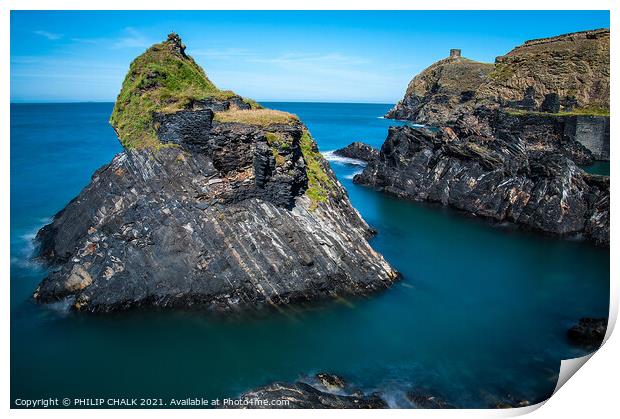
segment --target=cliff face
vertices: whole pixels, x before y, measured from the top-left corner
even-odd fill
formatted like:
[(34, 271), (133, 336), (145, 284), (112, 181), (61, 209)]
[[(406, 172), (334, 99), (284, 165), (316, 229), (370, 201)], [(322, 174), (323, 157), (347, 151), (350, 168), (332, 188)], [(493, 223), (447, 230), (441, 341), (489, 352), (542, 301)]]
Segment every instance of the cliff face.
[[(484, 64), (458, 57), (447, 58), (428, 67), (411, 81), (403, 99), (387, 114), (387, 118), (406, 119), (425, 124), (441, 126), (455, 122), (461, 114), (470, 113), (472, 109), (480, 106), (524, 109), (529, 111), (574, 112), (586, 114), (609, 114), (609, 72), (610, 54), (609, 45), (610, 33), (608, 29), (594, 30), (567, 34), (549, 38), (528, 41), (503, 56), (497, 57), (495, 64)], [(545, 106), (551, 102), (557, 102), (556, 106)]]
[(404, 98), (392, 109), (386, 114), (386, 118), (411, 120), (422, 124), (443, 125), (457, 119), (459, 115), (471, 111), (475, 103), (476, 94), (484, 83), (488, 82), (488, 77), (495, 67), (491, 64), (481, 63), (458, 56), (444, 59), (433, 64), (418, 75), (409, 83)]
[(558, 94), (562, 107), (579, 108), (600, 108), (609, 110), (610, 87), (610, 32), (608, 28), (567, 34), (554, 37), (528, 41), (517, 47), (507, 54), (496, 58), (495, 69), (489, 75), (489, 81), (481, 87), (480, 97), (490, 97), (500, 102), (520, 100), (528, 87), (532, 88), (534, 93), (533, 97), (538, 105), (542, 104), (546, 95), (551, 93)]
[(509, 221), (542, 231), (562, 235), (582, 235), (600, 244), (609, 244), (609, 177), (590, 175), (577, 166), (590, 164), (595, 159), (609, 159), (609, 29), (601, 29), (530, 41), (496, 60), (495, 65), (476, 63), (454, 55), (429, 67), (412, 80), (403, 99), (386, 116), (405, 119), (440, 127), (438, 132), (404, 127), (392, 127), (379, 155), (353, 180), (407, 199), (436, 202), (499, 221)]
[(341, 295), (364, 294), (390, 286), (398, 274), (367, 244), (371, 229), (351, 206), (346, 193), (319, 152), (307, 129), (294, 115), (266, 109), (231, 92), (218, 91), (186, 53), (178, 37), (172, 34), (166, 42), (156, 45), (134, 61), (118, 98), (111, 121), (126, 149), (94, 174), (91, 183), (38, 233), (40, 258), (56, 268), (40, 285), (33, 296), (42, 303), (68, 298), (75, 310), (108, 311), (146, 305), (167, 306), (197, 305), (218, 310), (285, 304)]
[(506, 131), (489, 137), (470, 130), (471, 125), (445, 128), (437, 132), (407, 127), (392, 127), (377, 159), (369, 163), (362, 173), (354, 178), (354, 182), (371, 186), (390, 194), (411, 200), (437, 202), (477, 215), (500, 221), (509, 221), (545, 232), (563, 235), (580, 234), (600, 244), (609, 244), (609, 177), (591, 175), (578, 168), (571, 158), (559, 153), (545, 151), (545, 143), (536, 144), (517, 137)]

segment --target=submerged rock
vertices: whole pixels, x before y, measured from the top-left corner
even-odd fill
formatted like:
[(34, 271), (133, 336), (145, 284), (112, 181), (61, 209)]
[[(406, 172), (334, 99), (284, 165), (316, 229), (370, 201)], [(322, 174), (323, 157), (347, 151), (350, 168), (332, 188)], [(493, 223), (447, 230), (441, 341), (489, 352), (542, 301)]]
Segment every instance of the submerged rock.
[(500, 132), (495, 136), (471, 131), (471, 126), (465, 123), (452, 129), (446, 128), (436, 132), (420, 128), (402, 127), (391, 127), (378, 159), (370, 162), (361, 174), (355, 176), (354, 182), (371, 186), (390, 194), (417, 201), (438, 202), (477, 215), (500, 221), (509, 221), (549, 233), (564, 235), (580, 234), (599, 243), (609, 244), (609, 177), (587, 174), (565, 155), (528, 149), (528, 143), (508, 132)]
[(365, 395), (340, 395), (321, 391), (308, 384), (300, 382), (291, 384), (281, 383), (275, 383), (244, 393), (241, 397), (241, 404), (233, 407), (250, 408), (300, 408), (309, 409), (324, 408), (347, 409), (351, 408), (356, 409), (380, 409), (388, 407), (387, 403), (377, 394)]
[(602, 345), (606, 332), (608, 320), (607, 318), (581, 318), (579, 323), (571, 327), (567, 332), (567, 336), (570, 341), (576, 344), (588, 347), (598, 347)]
[(334, 151), (334, 154), (344, 157), (350, 158), (363, 161), (368, 162), (377, 158), (379, 154), (378, 150), (364, 143), (360, 142), (353, 142), (347, 146), (338, 150)]
[(390, 286), (399, 276), (367, 242), (372, 231), (356, 211), (303, 124), (293, 114), (265, 109), (252, 101), (215, 87), (191, 58), (177, 36), (171, 35), (167, 41), (153, 46), (133, 62), (115, 106), (111, 121), (125, 149), (109, 163), (95, 172), (89, 185), (38, 233), (39, 257), (54, 268), (34, 294), (37, 301), (47, 303), (70, 298), (74, 309), (95, 312), (125, 309), (140, 306), (197, 306), (218, 310), (280, 305), (335, 296), (372, 293)]

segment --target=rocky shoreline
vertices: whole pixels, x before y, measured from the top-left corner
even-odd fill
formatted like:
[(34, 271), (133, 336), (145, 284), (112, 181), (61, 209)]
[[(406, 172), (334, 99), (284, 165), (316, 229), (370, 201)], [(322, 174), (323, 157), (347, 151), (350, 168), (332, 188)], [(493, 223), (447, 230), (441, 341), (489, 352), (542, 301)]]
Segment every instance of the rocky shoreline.
[[(435, 128), (392, 127), (378, 155), (370, 160), (363, 172), (355, 176), (354, 182), (372, 187), (389, 194), (409, 200), (435, 202), (500, 222), (508, 221), (538, 231), (563, 236), (581, 236), (600, 245), (609, 246), (610, 196), (609, 177), (586, 173), (579, 166), (591, 164), (595, 159), (609, 158), (609, 30), (602, 29), (563, 35), (543, 40), (529, 41), (497, 60), (495, 64), (483, 64), (461, 57), (460, 50), (452, 50), (449, 57), (430, 66), (411, 81), (403, 99), (385, 116), (431, 125)], [(574, 78), (577, 64), (598, 70), (587, 72), (580, 81)], [(528, 86), (521, 90), (515, 86)]]
[(370, 161), (362, 173), (354, 177), (354, 183), (366, 185), (395, 196), (416, 201), (436, 202), (476, 215), (502, 222), (508, 221), (547, 233), (569, 236), (579, 234), (601, 245), (609, 245), (609, 177), (587, 174), (566, 156), (552, 153), (528, 154), (527, 145), (521, 140), (514, 137), (498, 138), (485, 138), (477, 135), (461, 137), (452, 128), (433, 132), (425, 129), (405, 127), (392, 127), (377, 159)]
[[(245, 392), (236, 399), (234, 404), (226, 407), (230, 408), (253, 409), (289, 409), (293, 408), (312, 409), (323, 409), (327, 408), (344, 409), (373, 409), (396, 408), (429, 409), (458, 409), (459, 407), (426, 389), (418, 388), (411, 388), (397, 396), (379, 391), (365, 392), (353, 386), (342, 377), (331, 373), (318, 373), (313, 376), (301, 378), (293, 383), (276, 382)], [(503, 395), (495, 394), (486, 394), (482, 397), (491, 409), (504, 409), (525, 407), (537, 403), (542, 400), (533, 401), (507, 393)]]

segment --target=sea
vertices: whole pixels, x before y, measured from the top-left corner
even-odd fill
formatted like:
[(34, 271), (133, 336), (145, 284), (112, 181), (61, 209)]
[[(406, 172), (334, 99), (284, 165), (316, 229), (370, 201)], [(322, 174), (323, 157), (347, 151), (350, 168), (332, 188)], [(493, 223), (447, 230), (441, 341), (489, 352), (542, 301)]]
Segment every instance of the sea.
[[(389, 290), (369, 297), (325, 302), (276, 311), (222, 316), (196, 310), (143, 310), (105, 315), (71, 313), (64, 304), (37, 305), (31, 295), (47, 272), (32, 259), (35, 233), (87, 185), (94, 170), (110, 161), (122, 149), (108, 121), (113, 103), (75, 103), (67, 104), (11, 104), (10, 231), (11, 400), (45, 398), (155, 398), (167, 403), (172, 399), (201, 398), (233, 398), (250, 389), (273, 382), (312, 381), (312, 376), (321, 371), (340, 375), (363, 392), (379, 392), (392, 407), (412, 407), (406, 396), (412, 391), (436, 396), (457, 407), (487, 408), (502, 400), (541, 401), (555, 389), (561, 360), (585, 355), (588, 350), (570, 345), (565, 331), (582, 317), (607, 317), (609, 304), (610, 250), (576, 238), (564, 239), (526, 231), (509, 224), (497, 224), (436, 205), (402, 201), (351, 182), (354, 175), (363, 169), (359, 162), (334, 157), (332, 151), (358, 140), (380, 148), (390, 126), (404, 123), (382, 118), (391, 104), (317, 103), (263, 103), (269, 107), (297, 114), (308, 127), (354, 205), (378, 234), (370, 242), (404, 277)], [(609, 173), (609, 165), (599, 164), (590, 171)]]

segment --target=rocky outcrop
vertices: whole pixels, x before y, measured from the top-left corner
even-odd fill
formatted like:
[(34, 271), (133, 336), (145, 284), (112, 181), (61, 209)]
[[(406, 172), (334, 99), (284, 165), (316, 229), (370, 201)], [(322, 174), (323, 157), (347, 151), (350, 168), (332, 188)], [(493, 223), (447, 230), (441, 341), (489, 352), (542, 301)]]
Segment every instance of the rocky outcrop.
[(591, 164), (594, 159), (609, 159), (609, 29), (599, 29), (526, 42), (492, 64), (475, 63), (451, 52), (450, 57), (433, 64), (412, 80), (403, 99), (385, 116), (404, 119), (435, 126), (436, 131), (404, 127), (391, 129), (378, 158), (368, 164), (363, 173), (354, 178), (355, 182), (372, 186), (394, 195), (413, 200), (439, 202), (473, 214), (501, 221), (511, 221), (537, 230), (560, 235), (582, 235), (600, 244), (609, 244), (609, 177), (587, 174), (578, 167)]
[(319, 373), (315, 375), (315, 377), (321, 385), (330, 391), (340, 391), (344, 390), (347, 384), (345, 380), (341, 377), (337, 375), (333, 374), (325, 373)]
[(241, 396), (239, 406), (234, 407), (251, 408), (295, 408), (312, 409), (323, 408), (346, 409), (379, 409), (388, 407), (387, 403), (378, 395), (374, 394), (370, 395), (341, 395), (319, 390), (308, 384), (301, 382), (297, 382), (292, 384), (282, 383), (274, 383), (245, 393)]
[(481, 63), (456, 55), (454, 55), (435, 63), (416, 76), (408, 85), (404, 98), (384, 116), (388, 118), (410, 120), (420, 124), (443, 125), (453, 122), (461, 115), (471, 112), (476, 104), (476, 94), (484, 83), (488, 82), (489, 75), (494, 69), (494, 64)]
[(407, 393), (406, 397), (416, 408), (421, 409), (453, 409), (456, 407), (442, 399), (436, 396), (421, 392), (417, 391), (411, 391)]
[(597, 348), (602, 345), (606, 332), (608, 320), (607, 318), (581, 318), (579, 323), (570, 328), (567, 332), (568, 339), (573, 343), (590, 348)]
[[(367, 243), (371, 230), (351, 204), (344, 190), (321, 155), (305, 126), (293, 115), (265, 109), (251, 101), (216, 89), (186, 53), (179, 38), (172, 35), (166, 42), (154, 46), (133, 62), (111, 119), (126, 149), (94, 173), (90, 184), (38, 233), (39, 257), (54, 268), (33, 294), (37, 301), (46, 303), (68, 298), (75, 310), (102, 312), (149, 305), (162, 307), (197, 306), (215, 310), (225, 310), (275, 306), (344, 295), (365, 294), (384, 289), (394, 282), (398, 274)], [(141, 133), (133, 119), (138, 113), (144, 117)]]
[(490, 135), (464, 120), (453, 128), (445, 128), (435, 132), (423, 128), (391, 127), (377, 159), (367, 165), (362, 174), (356, 175), (354, 182), (367, 185), (396, 196), (418, 201), (438, 202), (477, 215), (500, 221), (509, 221), (542, 231), (562, 235), (580, 234), (599, 243), (609, 244), (609, 178), (586, 173), (565, 155), (540, 151), (539, 147), (506, 131), (499, 131)]
[(609, 110), (610, 86), (610, 29), (598, 29), (560, 35), (553, 37), (527, 41), (522, 45), (515, 48), (507, 54), (496, 58), (494, 71), (489, 74), (489, 81), (482, 86), (479, 93), (480, 98), (490, 98), (500, 103), (513, 100), (519, 100), (528, 87), (533, 90), (533, 98), (539, 106), (548, 94), (557, 94), (563, 109), (598, 107)]
[(376, 159), (379, 155), (379, 151), (375, 148), (361, 142), (353, 142), (347, 146), (337, 150), (333, 153), (340, 156), (354, 159), (366, 162)]
[(402, 100), (385, 115), (389, 118), (405, 119), (428, 125), (443, 126), (453, 123), (461, 116), (480, 106), (518, 109), (528, 111), (557, 112), (563, 111), (599, 115), (609, 113), (610, 75), (609, 28), (560, 35), (555, 37), (528, 41), (505, 55), (497, 58), (494, 64), (476, 62), (451, 53), (450, 57), (439, 61), (429, 67), (412, 79)]

